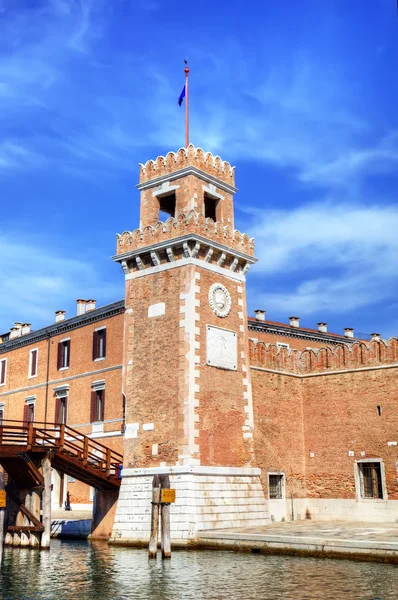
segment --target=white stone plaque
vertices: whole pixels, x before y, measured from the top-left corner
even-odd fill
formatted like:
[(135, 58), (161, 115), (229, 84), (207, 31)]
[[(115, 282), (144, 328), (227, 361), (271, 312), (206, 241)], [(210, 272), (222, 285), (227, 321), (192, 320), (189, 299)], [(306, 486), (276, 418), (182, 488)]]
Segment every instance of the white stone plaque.
[(211, 366), (217, 367), (230, 370), (237, 370), (237, 336), (236, 332), (213, 326), (207, 325), (207, 364)]

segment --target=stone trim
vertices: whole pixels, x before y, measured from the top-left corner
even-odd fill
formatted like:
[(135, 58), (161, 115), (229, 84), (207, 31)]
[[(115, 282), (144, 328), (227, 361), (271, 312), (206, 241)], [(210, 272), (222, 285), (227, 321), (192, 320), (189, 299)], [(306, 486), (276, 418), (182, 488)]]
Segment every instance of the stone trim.
[(37, 389), (46, 386), (73, 380), (79, 378), (92, 376), (97, 374), (114, 370), (122, 369), (123, 364), (114, 366), (98, 370), (75, 375), (63, 378), (64, 379), (53, 380), (39, 384), (16, 389), (5, 392), (0, 393), (0, 397), (1, 397), (33, 389)]
[(155, 267), (149, 267), (140, 271), (136, 271), (125, 276), (125, 280), (130, 280), (147, 275), (150, 275), (175, 268), (188, 265), (194, 265), (223, 276), (229, 277), (229, 278), (239, 282), (245, 282), (246, 278), (244, 274), (240, 274), (219, 266), (211, 264), (202, 260), (194, 258), (182, 258), (170, 263), (166, 263)]
[[(92, 425), (91, 421), (86, 423), (74, 424), (70, 424), (69, 426), (73, 428), (82, 427), (91, 427)], [(115, 418), (102, 421), (100, 422), (104, 424), (107, 423), (113, 423), (123, 421), (123, 417), (119, 417), (121, 418)]]
[(124, 434), (120, 431), (112, 431), (110, 432), (99, 432), (88, 434), (89, 439), (98, 439), (112, 437), (120, 437)]
[(137, 189), (141, 191), (160, 185), (165, 182), (175, 180), (190, 175), (194, 175), (207, 183), (214, 184), (217, 188), (222, 189), (228, 193), (234, 194), (239, 190), (235, 186), (231, 185), (220, 179), (193, 166), (188, 166), (173, 172), (165, 174), (136, 185)]
[(185, 422), (184, 429), (188, 431), (187, 442), (184, 449), (180, 446), (179, 459), (184, 463), (193, 461), (199, 464), (199, 446), (197, 442), (199, 435), (198, 425), (199, 421), (199, 395), (200, 387), (199, 383), (200, 371), (195, 365), (200, 364), (200, 356), (197, 352), (201, 343), (195, 339), (200, 335), (200, 329), (197, 325), (200, 320), (200, 314), (198, 307), (200, 300), (200, 274), (193, 269), (193, 275), (189, 283), (189, 290), (180, 294), (180, 318), (179, 326), (183, 333), (180, 343), (180, 372), (185, 374), (185, 380), (183, 384), (183, 392), (184, 404), (187, 408), (184, 418)]
[(259, 477), (261, 473), (261, 468), (237, 467), (223, 467), (188, 465), (182, 466), (167, 466), (159, 467), (137, 468), (131, 468), (123, 469), (122, 477), (135, 477), (148, 476), (158, 474), (164, 474), (175, 475), (190, 474), (208, 476), (217, 476), (226, 477), (230, 476), (241, 477)]
[(363, 367), (355, 369), (351, 369), (319, 372), (315, 373), (299, 374), (260, 367), (254, 366), (250, 366), (251, 369), (256, 370), (267, 372), (280, 375), (284, 375), (292, 377), (300, 378), (315, 377), (329, 375), (338, 375), (347, 373), (351, 373), (384, 369), (398, 368), (398, 363), (393, 364), (376, 366)]
[[(253, 438), (254, 424), (254, 415), (252, 389), (250, 369), (249, 358), (247, 346), (245, 346), (244, 351), (241, 351), (243, 386), (244, 409), (245, 417), (244, 424), (242, 427), (242, 435), (244, 440), (250, 440)], [(240, 328), (240, 332), (243, 333), (247, 330), (245, 324), (245, 296), (243, 287), (238, 284), (237, 289), (239, 310), (238, 315), (241, 322)], [(252, 458), (254, 457), (254, 448), (252, 444), (250, 450)]]

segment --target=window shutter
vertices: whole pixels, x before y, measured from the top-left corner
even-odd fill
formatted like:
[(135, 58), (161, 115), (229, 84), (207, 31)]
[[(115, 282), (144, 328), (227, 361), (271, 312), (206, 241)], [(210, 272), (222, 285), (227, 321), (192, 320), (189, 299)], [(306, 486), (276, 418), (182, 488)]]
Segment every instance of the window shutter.
[(69, 367), (70, 365), (70, 360), (71, 344), (71, 340), (68, 340), (67, 343), (67, 360), (65, 366)]
[(101, 412), (101, 421), (104, 421), (105, 410), (105, 389), (103, 389), (102, 392)]
[(96, 419), (96, 414), (95, 416), (96, 408), (96, 402), (97, 400), (96, 393), (97, 392), (93, 391), (91, 393), (91, 405), (90, 422), (94, 422)]
[(54, 424), (60, 424), (61, 420), (61, 401), (59, 397), (56, 397), (55, 410)]
[(106, 355), (106, 329), (104, 329), (103, 332), (103, 356), (105, 359)]
[(31, 359), (31, 376), (35, 376), (37, 373), (37, 350), (33, 350), (32, 352)]
[(96, 360), (98, 357), (98, 343), (99, 341), (98, 336), (98, 332), (96, 331), (94, 331), (93, 338), (93, 360)]
[(28, 425), (29, 417), (29, 407), (26, 403), (24, 406), (23, 419), (23, 426), (27, 426)]
[(4, 384), (5, 383), (6, 365), (6, 360), (2, 360), (1, 362), (0, 379), (0, 384)]
[(63, 352), (62, 343), (60, 342), (58, 343), (57, 360), (57, 367), (58, 371), (63, 365), (62, 364), (62, 356)]

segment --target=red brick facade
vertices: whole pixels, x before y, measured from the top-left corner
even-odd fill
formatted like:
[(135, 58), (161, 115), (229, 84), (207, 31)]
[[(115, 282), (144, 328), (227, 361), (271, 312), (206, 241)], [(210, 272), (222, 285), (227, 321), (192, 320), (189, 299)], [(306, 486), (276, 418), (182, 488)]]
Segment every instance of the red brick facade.
[[(56, 419), (56, 395), (61, 393), (67, 400), (67, 424), (87, 435), (91, 434), (111, 447), (119, 451), (123, 451), (123, 439), (121, 429), (123, 421), (122, 374), (122, 355), (123, 307), (121, 302), (63, 321), (44, 329), (11, 340), (0, 345), (0, 361), (7, 360), (5, 383), (0, 386), (0, 406), (2, 407), (4, 420), (22, 420), (24, 416), (24, 409), (27, 404), (34, 404), (34, 422), (53, 423)], [(91, 397), (94, 383), (100, 381), (105, 393), (103, 423), (98, 423), (97, 429), (91, 422)], [(90, 503), (90, 495), (87, 486), (79, 482), (66, 482), (59, 496), (62, 502), (66, 492), (70, 491), (72, 503)], [(105, 357), (93, 360), (93, 339), (95, 330), (106, 328), (106, 350)], [(69, 341), (69, 367), (58, 367), (58, 346), (61, 341)], [(37, 375), (29, 376), (30, 353), (33, 349), (38, 349), (37, 362)], [(58, 480), (53, 487), (58, 489)]]
[[(390, 501), (398, 500), (397, 466), (398, 340), (362, 342), (351, 337), (350, 330), (345, 336), (328, 333), (322, 323), (320, 331), (247, 317), (245, 276), (254, 259), (254, 241), (233, 228), (234, 169), (227, 163), (191, 146), (141, 166), (139, 189), (141, 193), (141, 223), (138, 229), (118, 235), (115, 260), (122, 265), (125, 276), (125, 300), (0, 344), (0, 376), (3, 359), (7, 359), (4, 384), (0, 384), (0, 398), (4, 419), (22, 419), (27, 401), (35, 397), (35, 420), (51, 422), (55, 417), (56, 390), (64, 384), (68, 386), (67, 424), (95, 437), (104, 437), (103, 443), (124, 452), (124, 468), (195, 465), (211, 467), (260, 467), (265, 496), (269, 494), (269, 474), (283, 478), (283, 493), (269, 500), (277, 518), (288, 518), (290, 508), (308, 516), (329, 515), (338, 500), (360, 504), (362, 516), (375, 501), (378, 510), (398, 511)], [(90, 402), (94, 384), (105, 389), (105, 413), (101, 422), (91, 424)], [(93, 360), (92, 349), (94, 332), (106, 325), (106, 359)], [(70, 339), (70, 361), (68, 369), (57, 368), (58, 343)], [(83, 484), (68, 482), (73, 502), (88, 502), (89, 493)], [(29, 356), (32, 349), (37, 349), (37, 376), (29, 377)], [(170, 211), (170, 219), (159, 223), (161, 207)], [(354, 504), (349, 504), (350, 515), (359, 514)]]

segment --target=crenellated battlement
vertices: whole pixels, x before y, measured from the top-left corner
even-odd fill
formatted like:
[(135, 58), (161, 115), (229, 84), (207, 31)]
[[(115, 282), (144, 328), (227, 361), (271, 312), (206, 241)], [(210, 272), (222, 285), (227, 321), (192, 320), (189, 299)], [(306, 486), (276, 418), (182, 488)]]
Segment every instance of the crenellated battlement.
[(192, 233), (203, 236), (211, 241), (228, 246), (237, 251), (250, 256), (254, 256), (254, 239), (243, 233), (219, 222), (215, 222), (210, 218), (206, 218), (202, 215), (192, 210), (187, 214), (183, 213), (176, 218), (171, 217), (164, 222), (159, 221), (154, 226), (150, 226), (132, 231), (126, 231), (121, 234), (117, 234), (117, 255), (119, 255), (148, 246)]
[(251, 366), (298, 375), (314, 374), (319, 372), (352, 370), (398, 363), (398, 339), (393, 337), (388, 340), (373, 340), (369, 342), (357, 341), (351, 344), (342, 344), (332, 348), (326, 347), (301, 351), (280, 347), (262, 342), (249, 341), (250, 359)]
[(140, 164), (140, 174), (139, 183), (141, 184), (162, 176), (170, 174), (190, 166), (192, 166), (211, 175), (228, 184), (234, 186), (235, 174), (235, 167), (232, 167), (229, 162), (223, 160), (218, 156), (213, 156), (211, 152), (206, 152), (200, 148), (196, 148), (191, 144), (186, 148), (181, 148), (176, 152), (170, 152), (165, 156), (160, 156), (153, 160), (149, 160), (144, 164)]

